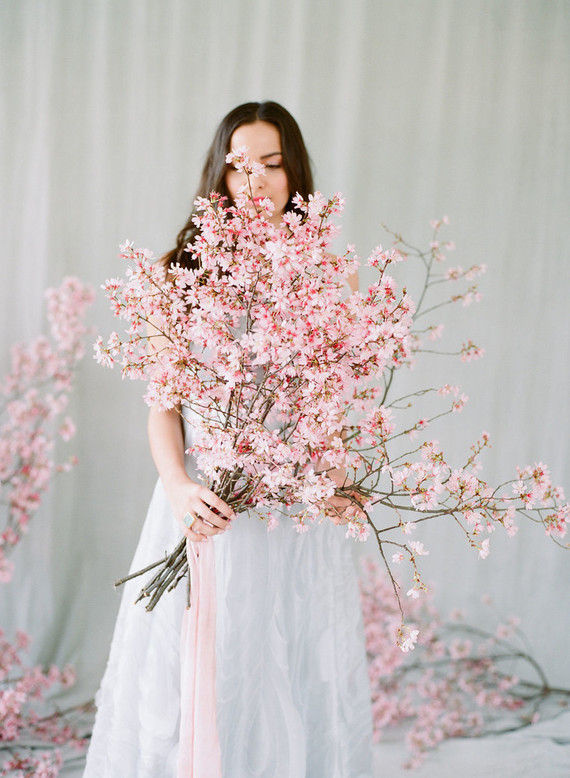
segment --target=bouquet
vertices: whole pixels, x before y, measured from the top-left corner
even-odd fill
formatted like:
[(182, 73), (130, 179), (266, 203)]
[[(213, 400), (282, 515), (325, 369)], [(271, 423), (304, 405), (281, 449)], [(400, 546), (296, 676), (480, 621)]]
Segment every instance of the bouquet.
[[(513, 534), (517, 509), (541, 522), (549, 536), (563, 537), (570, 507), (542, 464), (520, 469), (513, 481), (494, 488), (478, 477), (478, 455), (489, 443), (486, 433), (473, 445), (461, 467), (451, 467), (435, 441), (425, 438), (425, 429), (434, 418), (461, 410), (466, 399), (455, 386), (423, 387), (403, 398), (395, 396), (394, 377), (413, 362), (427, 338), (436, 339), (442, 330), (438, 324), (419, 325), (420, 318), (441, 306), (428, 300), (435, 286), (473, 280), (484, 268), (437, 270), (450, 246), (437, 238), (444, 221), (433, 222), (434, 237), (427, 251), (414, 250), (398, 234), (389, 250), (378, 246), (366, 261), (378, 276), (366, 291), (348, 294), (346, 280), (361, 264), (351, 246), (340, 257), (329, 250), (340, 229), (331, 219), (342, 211), (341, 195), (327, 199), (317, 192), (306, 201), (296, 195), (293, 210), (285, 214), (279, 227), (270, 222), (273, 206), (270, 200), (253, 201), (249, 179), (264, 172), (238, 149), (227, 160), (247, 173), (248, 183), (233, 206), (215, 193), (195, 201), (197, 237), (188, 248), (196, 269), (175, 265), (166, 273), (147, 250), (126, 242), (120, 249), (129, 266), (126, 280), (111, 279), (104, 285), (116, 315), (129, 323), (125, 339), (114, 333), (96, 342), (96, 358), (107, 366), (120, 362), (123, 376), (147, 380), (145, 401), (165, 409), (177, 409), (193, 432), (189, 451), (208, 486), (238, 512), (248, 510), (274, 526), (284, 509), (300, 533), (336, 510), (327, 501), (336, 495), (347, 499), (347, 535), (363, 540), (373, 534), (400, 604), (399, 588), (390, 570), (405, 559), (412, 564), (413, 582), (407, 594), (415, 598), (425, 589), (416, 559), (427, 552), (422, 543), (407, 539), (418, 522), (442, 516), (450, 516), (482, 558), (489, 553), (489, 534), (498, 524)], [(187, 574), (184, 539), (170, 555), (134, 575), (160, 568), (140, 592), (150, 609)], [(422, 290), (417, 305), (388, 272), (391, 265), (415, 256), (422, 271)], [(397, 415), (404, 404), (408, 418), (414, 400), (430, 392), (443, 404), (432, 416), (405, 421), (398, 428)], [(404, 651), (412, 647), (418, 634), (402, 623), (398, 639)], [(457, 351), (463, 360), (475, 359), (483, 352), (470, 340)], [(473, 284), (445, 301), (468, 303), (478, 296)]]

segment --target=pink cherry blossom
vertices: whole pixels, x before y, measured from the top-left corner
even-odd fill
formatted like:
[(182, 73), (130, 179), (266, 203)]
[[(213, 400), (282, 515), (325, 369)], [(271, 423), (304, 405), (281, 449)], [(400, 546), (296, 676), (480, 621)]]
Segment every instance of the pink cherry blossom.
[[(55, 665), (46, 670), (39, 667), (25, 667), (21, 654), (29, 645), (29, 638), (25, 633), (17, 632), (15, 641), (9, 641), (0, 629), (0, 738), (4, 744), (11, 746), (11, 757), (0, 765), (0, 776), (14, 776), (17, 770), (25, 771), (22, 775), (39, 778), (58, 775), (62, 764), (61, 750), (55, 749), (38, 754), (25, 744), (39, 740), (51, 745), (65, 745), (82, 751), (87, 743), (61, 713), (46, 713), (43, 697), (46, 691), (55, 685), (70, 686), (75, 682), (75, 673), (69, 666), (60, 671)], [(42, 705), (40, 716), (36, 708), (38, 704)]]
[(445, 740), (454, 737), (472, 737), (496, 730), (499, 722), (507, 730), (525, 726), (536, 717), (538, 704), (551, 698), (566, 704), (570, 690), (550, 690), (546, 678), (520, 683), (512, 668), (516, 662), (526, 678), (532, 667), (532, 678), (539, 664), (528, 652), (526, 639), (517, 632), (516, 619), (492, 629), (469, 625), (464, 614), (453, 613), (447, 622), (434, 606), (429, 593), (420, 598), (409, 598), (403, 601), (404, 626), (396, 600), (391, 596), (393, 583), (388, 574), (370, 556), (363, 560), (361, 592), (372, 699), (374, 739), (379, 742), (391, 727), (404, 728), (406, 741), (410, 754), (406, 767), (417, 767), (426, 759), (429, 753)]
[(13, 567), (7, 556), (20, 541), (55, 472), (71, 467), (71, 458), (64, 466), (56, 465), (53, 459), (54, 436), (58, 433), (66, 441), (72, 438), (76, 430), (70, 417), (59, 419), (66, 409), (75, 367), (84, 354), (84, 340), (88, 329), (84, 323), (85, 313), (94, 298), (93, 291), (74, 277), (66, 277), (59, 288), (47, 289), (46, 294), (50, 338), (41, 335), (29, 343), (16, 345), (12, 349), (10, 370), (0, 385), (0, 393), (3, 399), (0, 427), (0, 499), (6, 507), (6, 527), (0, 534), (0, 582), (5, 583), (12, 579)]
[(479, 554), (479, 558), (484, 559), (489, 555), (490, 550), (489, 546), (490, 546), (490, 538), (486, 538), (480, 542), (480, 547)]
[[(247, 184), (231, 206), (215, 193), (196, 202), (197, 237), (189, 248), (198, 265), (193, 270), (174, 265), (166, 278), (149, 251), (125, 242), (120, 251), (128, 269), (125, 280), (110, 279), (105, 286), (113, 311), (126, 325), (126, 334), (97, 339), (96, 357), (103, 365), (119, 365), (123, 376), (147, 381), (145, 401), (165, 409), (180, 408), (193, 433), (192, 455), (210, 487), (239, 512), (263, 505), (267, 516), (286, 504), (297, 532), (317, 531), (332, 497), (346, 497), (347, 537), (362, 540), (369, 535), (376, 541), (387, 567), (407, 560), (413, 570), (413, 585), (405, 590), (414, 601), (425, 589), (418, 564), (425, 553), (422, 543), (407, 542), (418, 521), (447, 516), (481, 558), (489, 553), (489, 535), (500, 526), (513, 535), (517, 511), (538, 518), (547, 534), (557, 538), (565, 533), (570, 511), (560, 490), (552, 485), (545, 465), (520, 468), (513, 479), (495, 488), (481, 476), (480, 452), (490, 443), (486, 432), (471, 445), (461, 463), (453, 463), (430, 433), (440, 417), (461, 411), (469, 397), (443, 377), (436, 388), (422, 385), (419, 370), (413, 387), (398, 391), (401, 372), (431, 355), (435, 337), (441, 344), (442, 326), (429, 317), (443, 305), (480, 299), (474, 280), (486, 269), (481, 265), (440, 269), (452, 245), (440, 235), (448, 219), (434, 220), (431, 243), (425, 251), (415, 249), (396, 233), (391, 247), (377, 246), (365, 262), (376, 276), (367, 290), (347, 294), (345, 280), (360, 264), (353, 245), (337, 256), (329, 248), (340, 231), (335, 219), (344, 207), (341, 194), (328, 199), (320, 193), (293, 199), (296, 211), (286, 214), (280, 226), (270, 221), (268, 209), (252, 207)], [(421, 289), (417, 305), (388, 272), (393, 262), (415, 262)], [(481, 357), (484, 350), (468, 338), (443, 351), (467, 362)], [(235, 149), (228, 160), (248, 177), (258, 173), (243, 149)], [(148, 349), (147, 320), (168, 343), (168, 349)], [(384, 543), (394, 543), (399, 547), (389, 563)], [(409, 652), (415, 643), (408, 634), (400, 640)], [(161, 563), (154, 580), (167, 576), (167, 566)], [(173, 558), (185, 551), (180, 543)], [(455, 339), (455, 327), (445, 337)]]
[(418, 541), (411, 541), (409, 545), (415, 555), (421, 556), (422, 555), (429, 555), (429, 551), (425, 550), (423, 543)]

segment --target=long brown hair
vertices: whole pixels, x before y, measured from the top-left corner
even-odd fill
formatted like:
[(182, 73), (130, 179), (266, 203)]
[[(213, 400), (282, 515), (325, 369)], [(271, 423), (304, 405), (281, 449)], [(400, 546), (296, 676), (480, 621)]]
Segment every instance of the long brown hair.
[[(283, 165), (287, 178), (291, 195), (284, 211), (293, 210), (292, 196), (298, 192), (305, 200), (314, 191), (310, 160), (303, 138), (297, 123), (293, 117), (286, 109), (276, 102), (249, 102), (236, 107), (226, 115), (219, 125), (208, 153), (194, 200), (199, 197), (208, 197), (213, 191), (229, 199), (226, 201), (231, 204), (231, 199), (225, 182), (227, 167), (225, 158), (229, 151), (232, 134), (241, 125), (262, 121), (270, 123), (277, 127), (280, 135)], [(185, 224), (178, 234), (175, 247), (161, 258), (161, 263), (167, 268), (176, 263), (192, 268), (196, 266), (196, 262), (185, 248), (195, 237), (197, 229), (192, 220), (195, 214), (193, 209)]]

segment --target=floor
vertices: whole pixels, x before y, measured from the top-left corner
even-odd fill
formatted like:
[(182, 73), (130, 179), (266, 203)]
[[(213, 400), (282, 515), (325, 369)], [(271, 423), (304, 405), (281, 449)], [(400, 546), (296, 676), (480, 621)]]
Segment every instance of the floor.
[[(537, 724), (520, 731), (497, 737), (488, 737), (477, 739), (459, 739), (447, 742), (429, 756), (421, 767), (410, 771), (401, 767), (407, 755), (401, 734), (394, 734), (375, 747), (375, 778), (457, 778), (459, 772), (462, 778), (568, 778), (570, 774), (570, 711), (565, 711), (557, 717)], [(84, 757), (68, 753), (61, 778), (81, 778), (83, 769)]]

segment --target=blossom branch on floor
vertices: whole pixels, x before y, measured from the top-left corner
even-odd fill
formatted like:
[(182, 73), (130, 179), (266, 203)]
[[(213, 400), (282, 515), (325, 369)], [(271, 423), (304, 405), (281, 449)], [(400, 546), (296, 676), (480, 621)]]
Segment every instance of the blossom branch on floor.
[[(408, 537), (417, 523), (445, 517), (454, 522), (481, 558), (489, 554), (489, 534), (499, 525), (513, 535), (517, 510), (533, 517), (556, 539), (565, 535), (569, 508), (560, 489), (552, 485), (546, 466), (539, 464), (519, 470), (516, 477), (499, 487), (491, 486), (478, 476), (480, 452), (490, 443), (486, 432), (471, 448), (460, 468), (451, 464), (426, 430), (441, 416), (460, 412), (468, 398), (444, 380), (439, 387), (423, 387), (394, 398), (398, 377), (427, 347), (441, 336), (443, 326), (426, 318), (445, 305), (467, 305), (479, 298), (472, 282), (485, 267), (439, 269), (452, 245), (438, 239), (444, 220), (432, 223), (434, 233), (428, 250), (417, 250), (397, 235), (391, 249), (375, 248), (366, 263), (378, 276), (366, 291), (348, 294), (345, 281), (360, 265), (352, 247), (339, 257), (328, 250), (339, 229), (330, 220), (343, 209), (340, 194), (326, 201), (318, 192), (307, 201), (294, 197), (295, 210), (285, 214), (279, 228), (270, 222), (273, 206), (268, 198), (257, 203), (248, 194), (248, 184), (234, 206), (229, 206), (216, 194), (196, 202), (197, 239), (187, 247), (196, 267), (173, 266), (167, 276), (147, 250), (137, 250), (127, 241), (121, 254), (129, 264), (127, 281), (112, 279), (105, 286), (116, 315), (128, 323), (127, 337), (112, 333), (106, 343), (99, 337), (95, 357), (105, 365), (121, 364), (123, 376), (148, 380), (146, 401), (164, 409), (177, 408), (194, 434), (189, 453), (211, 488), (239, 512), (250, 508), (274, 527), (285, 504), (299, 533), (338, 511), (330, 502), (343, 497), (342, 518), (349, 519), (347, 535), (364, 540), (373, 532), (403, 615), (402, 603), (391, 566), (405, 560), (412, 564), (414, 583), (407, 595), (416, 598), (425, 589), (417, 560), (428, 550)], [(184, 542), (156, 563), (155, 577), (140, 592), (149, 609), (187, 574)], [(388, 273), (390, 266), (407, 258), (416, 261), (421, 284), (417, 305)], [(450, 350), (466, 362), (480, 357), (483, 351), (469, 339)], [(415, 401), (430, 396), (437, 402), (430, 416), (415, 416)], [(255, 173), (242, 150), (229, 155), (229, 161), (250, 176)], [(401, 626), (399, 642), (404, 651), (412, 647), (418, 632)], [(448, 297), (432, 299), (433, 291), (452, 284)], [(148, 348), (156, 337), (169, 346)]]
[(407, 726), (406, 740), (410, 758), (406, 767), (420, 766), (428, 753), (444, 740), (455, 737), (475, 737), (485, 734), (498, 734), (519, 729), (537, 721), (548, 702), (559, 709), (570, 705), (570, 690), (551, 687), (543, 670), (532, 656), (514, 617), (498, 624), (494, 633), (465, 623), (463, 614), (457, 612), (447, 624), (433, 604), (431, 596), (405, 601), (405, 617), (419, 633), (415, 653), (406, 655), (397, 649), (395, 639), (401, 627), (401, 615), (391, 594), (392, 584), (385, 571), (370, 557), (363, 561), (361, 592), (373, 706), (374, 737), (378, 742), (387, 728), (400, 724)]
[(75, 433), (73, 421), (68, 417), (61, 419), (66, 409), (71, 388), (74, 368), (84, 354), (84, 339), (88, 330), (84, 322), (85, 312), (94, 299), (94, 291), (73, 277), (66, 277), (59, 287), (46, 290), (47, 310), (51, 338), (40, 336), (29, 343), (16, 345), (12, 347), (10, 371), (0, 386), (0, 506), (4, 526), (0, 533), (0, 582), (7, 582), (12, 578), (13, 565), (7, 556), (21, 540), (28, 527), (29, 520), (38, 508), (42, 497), (55, 471), (71, 469), (74, 459), (57, 466), (53, 460), (54, 441), (57, 435), (67, 442)]
[[(39, 667), (25, 667), (21, 654), (29, 645), (29, 637), (23, 632), (17, 633), (15, 642), (8, 641), (0, 629), (0, 740), (3, 752), (7, 750), (12, 753), (0, 763), (0, 776), (26, 775), (32, 778), (54, 778), (58, 775), (62, 762), (61, 750), (52, 746), (67, 746), (80, 751), (85, 748), (86, 742), (80, 737), (76, 728), (71, 722), (70, 718), (90, 706), (75, 707), (69, 711), (52, 711), (42, 714), (36, 706), (45, 706), (44, 693), (54, 686), (69, 687), (75, 683), (75, 673), (71, 667), (59, 668), (52, 666), (46, 671)], [(53, 747), (46, 751), (46, 744)]]
[[(29, 522), (56, 472), (70, 469), (74, 461), (56, 465), (52, 456), (56, 435), (67, 441), (74, 435), (74, 424), (70, 418), (61, 419), (68, 403), (75, 366), (84, 354), (84, 339), (88, 330), (84, 322), (86, 310), (95, 297), (93, 291), (75, 278), (67, 277), (59, 287), (46, 292), (50, 338), (41, 336), (29, 343), (12, 347), (10, 371), (0, 386), (0, 503), (3, 513), (3, 528), (0, 534), (0, 582), (7, 583), (12, 579), (14, 564), (6, 557), (16, 547), (29, 527)], [(11, 643), (0, 629), (0, 738), (2, 749), (0, 776), (25, 776), (29, 778), (54, 778), (59, 774), (62, 763), (61, 745), (81, 750), (85, 744), (70, 719), (87, 706), (78, 706), (68, 711), (55, 710), (43, 700), (45, 692), (54, 686), (69, 687), (75, 682), (75, 674), (69, 666), (61, 670), (54, 666), (47, 669), (25, 666), (20, 654), (29, 646), (30, 638), (20, 631)]]

